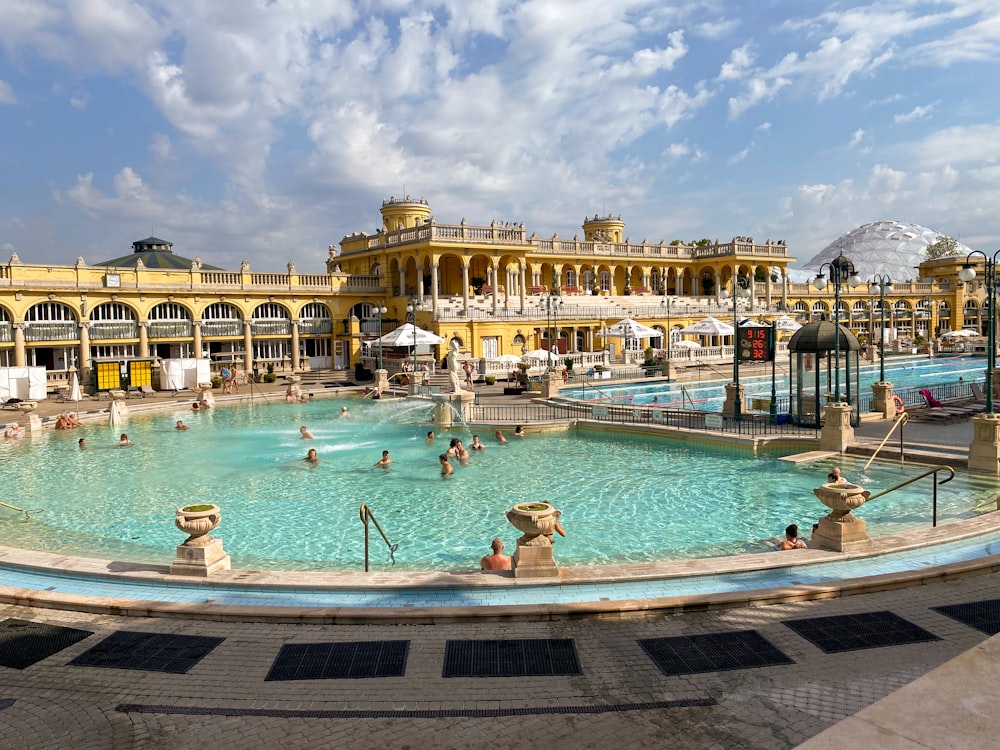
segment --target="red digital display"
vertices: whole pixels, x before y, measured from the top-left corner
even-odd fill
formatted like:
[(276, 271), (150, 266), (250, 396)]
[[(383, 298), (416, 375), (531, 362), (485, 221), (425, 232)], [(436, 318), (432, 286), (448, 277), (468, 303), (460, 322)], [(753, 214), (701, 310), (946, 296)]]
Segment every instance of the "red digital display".
[(737, 342), (739, 361), (760, 362), (767, 362), (773, 360), (771, 336), (773, 330), (769, 327), (761, 327), (739, 326), (738, 331)]

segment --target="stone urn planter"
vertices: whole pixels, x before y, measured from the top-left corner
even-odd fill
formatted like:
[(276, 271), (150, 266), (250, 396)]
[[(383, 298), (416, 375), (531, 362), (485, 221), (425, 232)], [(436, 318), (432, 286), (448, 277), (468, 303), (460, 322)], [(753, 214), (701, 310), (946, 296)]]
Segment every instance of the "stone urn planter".
[(551, 538), (558, 520), (561, 515), (561, 511), (556, 509), (548, 502), (524, 502), (514, 505), (506, 514), (508, 521), (524, 535), (516, 541), (519, 547), (551, 546)]
[(176, 513), (175, 522), (176, 527), (190, 536), (183, 544), (187, 546), (206, 546), (213, 538), (208, 536), (209, 532), (216, 528), (221, 520), (221, 510), (219, 506), (214, 504), (198, 504), (179, 508)]
[(869, 549), (872, 545), (871, 539), (867, 533), (865, 522), (852, 513), (868, 500), (870, 492), (857, 485), (829, 483), (816, 488), (813, 491), (823, 504), (830, 509), (830, 513), (819, 520), (817, 528), (813, 533), (811, 541), (813, 547), (841, 551), (851, 551)]
[(221, 521), (221, 508), (215, 504), (196, 504), (179, 508), (176, 513), (175, 520), (176, 527), (190, 536), (176, 548), (176, 557), (170, 567), (170, 574), (206, 577), (215, 573), (230, 569), (230, 556), (224, 551), (221, 539), (214, 538), (208, 535)]

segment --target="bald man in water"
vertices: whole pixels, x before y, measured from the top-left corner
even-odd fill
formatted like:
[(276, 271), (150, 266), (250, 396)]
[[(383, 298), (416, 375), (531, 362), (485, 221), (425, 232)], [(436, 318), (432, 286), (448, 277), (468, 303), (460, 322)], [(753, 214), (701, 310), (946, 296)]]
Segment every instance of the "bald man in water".
[(481, 558), (481, 568), (484, 570), (511, 570), (512, 560), (511, 556), (503, 554), (504, 545), (502, 540), (498, 538), (494, 538), (491, 544), (492, 554)]

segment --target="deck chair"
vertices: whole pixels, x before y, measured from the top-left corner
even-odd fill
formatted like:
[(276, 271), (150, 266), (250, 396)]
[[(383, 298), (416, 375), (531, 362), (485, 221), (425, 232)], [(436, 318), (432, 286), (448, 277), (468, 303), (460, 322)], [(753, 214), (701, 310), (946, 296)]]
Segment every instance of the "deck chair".
[(925, 388), (919, 390), (919, 394), (924, 398), (928, 407), (933, 408), (941, 408), (944, 404), (934, 397), (929, 389)]
[(973, 396), (976, 401), (980, 401), (985, 402), (986, 398), (986, 395), (982, 387), (977, 383), (971, 383), (971, 389)]
[(4, 399), (0, 396), (0, 402), (2, 402), (2, 406), (0, 408), (7, 409), (12, 409), (19, 410), (19, 405), (22, 401), (22, 399), (16, 398), (12, 398)]
[(148, 384), (144, 384), (139, 387), (139, 390), (143, 398), (148, 395), (154, 395), (155, 397), (156, 391)]

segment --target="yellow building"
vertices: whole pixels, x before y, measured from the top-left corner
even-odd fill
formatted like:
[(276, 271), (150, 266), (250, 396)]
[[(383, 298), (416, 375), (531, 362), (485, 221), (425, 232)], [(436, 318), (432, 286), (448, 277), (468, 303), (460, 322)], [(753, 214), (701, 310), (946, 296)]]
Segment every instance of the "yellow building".
[[(707, 316), (769, 320), (786, 313), (804, 321), (833, 316), (834, 292), (788, 281), (789, 252), (785, 242), (736, 237), (729, 241), (689, 245), (630, 241), (622, 217), (597, 215), (584, 219), (581, 236), (541, 238), (520, 223), (495, 220), (485, 225), (437, 223), (426, 200), (407, 197), (382, 202), (383, 226), (374, 234), (355, 233), (342, 238), (340, 250), (331, 245), (325, 273), (302, 274), (291, 260), (282, 272), (253, 272), (245, 261), (239, 271), (227, 271), (175, 255), (169, 242), (153, 237), (135, 242), (129, 255), (92, 265), (79, 258), (71, 265), (30, 264), (14, 255), (0, 270), (0, 366), (44, 366), (52, 388), (64, 384), (75, 367), (85, 385), (92, 382), (93, 362), (173, 358), (209, 358), (263, 371), (269, 367), (278, 372), (349, 368), (360, 362), (363, 343), (411, 318), (449, 343), (456, 339), (466, 356), (488, 358), (553, 347), (561, 353), (612, 350), (619, 361), (624, 341), (598, 337), (598, 331), (628, 316), (657, 330), (661, 335), (627, 345), (659, 348), (681, 339), (680, 329)], [(926, 281), (896, 284), (886, 296), (885, 326), (899, 347), (962, 326), (986, 329), (982, 274), (970, 285), (957, 281), (963, 258), (947, 258), (923, 263), (918, 275)], [(882, 325), (878, 289), (841, 289), (839, 319), (863, 337), (875, 338)], [(733, 310), (734, 281), (750, 295)], [(395, 372), (400, 362), (387, 356), (387, 367)], [(641, 356), (636, 347), (625, 356), (633, 361)], [(732, 345), (729, 339), (709, 343)]]

